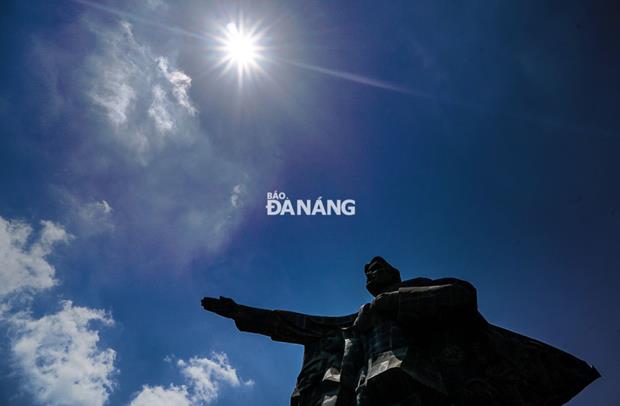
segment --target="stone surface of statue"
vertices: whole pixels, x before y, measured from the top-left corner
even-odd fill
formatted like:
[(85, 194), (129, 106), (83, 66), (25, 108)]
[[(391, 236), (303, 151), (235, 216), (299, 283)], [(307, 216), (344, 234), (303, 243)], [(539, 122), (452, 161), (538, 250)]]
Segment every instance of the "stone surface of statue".
[(260, 309), (239, 305), (227, 298), (204, 298), (201, 303), (205, 309), (233, 319), (239, 330), (267, 335), (274, 340), (304, 345), (304, 359), (291, 400), (291, 406), (487, 406), (535, 406), (564, 404), (600, 375), (594, 368), (569, 354), (538, 341), (489, 324), (478, 311), (476, 290), (470, 283), (453, 278), (435, 279), (419, 278), (401, 281), (400, 272), (380, 257), (375, 257), (365, 266), (366, 286), (375, 299), (361, 307), (358, 313), (340, 317), (313, 316), (285, 311)]

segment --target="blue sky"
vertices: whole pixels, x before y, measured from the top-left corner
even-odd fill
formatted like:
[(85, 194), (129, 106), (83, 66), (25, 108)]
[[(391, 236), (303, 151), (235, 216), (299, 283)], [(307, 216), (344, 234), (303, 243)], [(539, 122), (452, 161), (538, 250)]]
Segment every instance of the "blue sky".
[[(380, 254), (398, 267), (405, 278), (454, 276), (470, 281), (478, 288), (479, 308), (490, 322), (555, 345), (594, 364), (603, 376), (572, 401), (571, 406), (620, 403), (619, 297), (620, 225), (618, 96), (620, 92), (617, 6), (609, 1), (581, 2), (456, 3), (449, 1), (396, 1), (378, 8), (376, 2), (188, 1), (75, 2), (2, 2), (0, 15), (2, 62), (0, 66), (0, 302), (1, 330), (0, 403), (26, 405), (287, 404), (301, 361), (301, 348), (238, 332), (232, 322), (202, 311), (201, 297), (225, 295), (247, 305), (329, 315), (349, 314), (370, 299), (363, 286), (363, 263)], [(238, 17), (262, 30), (265, 59), (240, 87), (236, 72), (221, 70), (214, 36)], [(296, 199), (355, 198), (356, 216), (266, 216), (266, 194), (276, 189)]]

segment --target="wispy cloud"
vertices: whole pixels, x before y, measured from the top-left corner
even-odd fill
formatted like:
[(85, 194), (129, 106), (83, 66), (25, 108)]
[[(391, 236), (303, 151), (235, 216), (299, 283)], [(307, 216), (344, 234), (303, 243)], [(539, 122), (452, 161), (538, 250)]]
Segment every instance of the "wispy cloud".
[[(158, 239), (152, 243), (169, 248), (173, 251), (167, 258), (178, 258), (182, 263), (197, 252), (213, 252), (228, 239), (242, 215), (239, 210), (242, 195), (248, 194), (248, 163), (231, 159), (218, 151), (199, 119), (199, 112), (190, 94), (193, 79), (176, 65), (170, 55), (162, 55), (147, 44), (145, 39), (135, 34), (130, 23), (123, 21), (111, 24), (85, 18), (85, 26), (96, 38), (96, 45), (84, 59), (82, 71), (87, 88), (75, 89), (77, 98), (83, 93), (95, 114), (105, 119), (101, 122), (93, 122), (89, 130), (93, 139), (84, 139), (83, 150), (85, 156), (97, 155), (97, 161), (81, 160), (72, 164), (73, 173), (81, 173), (78, 184), (73, 183), (71, 193), (81, 201), (88, 201), (78, 187), (91, 189), (89, 195), (106, 195), (115, 203), (115, 226), (123, 231), (138, 232), (144, 247), (152, 237)], [(123, 182), (111, 184), (112, 190), (97, 190), (99, 183), (85, 180), (99, 178), (117, 176), (123, 178)]]
[(55, 198), (57, 198), (65, 209), (65, 215), (62, 222), (80, 239), (101, 235), (115, 230), (114, 209), (110, 203), (105, 199), (82, 198), (78, 194), (69, 192), (65, 187), (56, 187), (52, 190)]
[(105, 199), (100, 201), (97, 201), (86, 203), (78, 207), (78, 214), (83, 221), (89, 224), (92, 228), (96, 228), (98, 232), (101, 231), (113, 228), (110, 218), (112, 214), (113, 210), (109, 203)]
[(155, 151), (164, 146), (167, 141), (178, 139), (190, 139), (195, 136), (196, 128), (186, 119), (197, 114), (197, 110), (192, 103), (188, 92), (191, 86), (191, 78), (183, 72), (172, 67), (167, 57), (155, 55), (149, 47), (135, 39), (132, 25), (126, 21), (121, 21), (115, 28), (94, 23), (88, 25), (100, 44), (97, 51), (90, 55), (86, 68), (89, 72), (90, 84), (87, 93), (92, 104), (103, 112), (110, 125), (110, 134), (114, 135), (117, 142), (139, 155), (140, 159), (146, 162)]
[(231, 205), (235, 208), (240, 207), (242, 204), (243, 186), (242, 184), (238, 184), (233, 187), (233, 189), (230, 198)]
[[(134, 39), (130, 23), (120, 23), (120, 32), (108, 32), (108, 44), (105, 54), (100, 58), (95, 58), (92, 62), (96, 75), (89, 93), (93, 103), (103, 108), (109, 120), (118, 127), (127, 123), (132, 104), (137, 97), (132, 83), (139, 75), (139, 66), (136, 62), (137, 58), (143, 59), (146, 50), (138, 46)], [(120, 56), (125, 51), (130, 57), (125, 59)]]
[(172, 87), (172, 92), (178, 104), (183, 107), (192, 115), (197, 112), (196, 108), (192, 105), (188, 92), (191, 85), (191, 78), (183, 72), (179, 70), (172, 70), (169, 66), (168, 58), (160, 57), (157, 60), (159, 69)]
[(172, 130), (174, 125), (173, 119), (166, 106), (167, 104), (167, 96), (165, 91), (159, 86), (154, 86), (152, 90), (153, 98), (152, 102), (148, 110), (148, 113), (155, 123), (155, 127), (161, 134)]

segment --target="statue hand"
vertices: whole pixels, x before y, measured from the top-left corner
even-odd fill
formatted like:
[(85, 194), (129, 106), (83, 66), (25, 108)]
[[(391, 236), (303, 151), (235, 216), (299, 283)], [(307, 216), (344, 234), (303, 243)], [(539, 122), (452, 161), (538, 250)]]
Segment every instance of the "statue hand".
[(231, 318), (235, 315), (238, 307), (237, 303), (232, 299), (220, 296), (219, 298), (205, 297), (201, 300), (201, 304), (204, 309), (215, 313), (221, 316)]

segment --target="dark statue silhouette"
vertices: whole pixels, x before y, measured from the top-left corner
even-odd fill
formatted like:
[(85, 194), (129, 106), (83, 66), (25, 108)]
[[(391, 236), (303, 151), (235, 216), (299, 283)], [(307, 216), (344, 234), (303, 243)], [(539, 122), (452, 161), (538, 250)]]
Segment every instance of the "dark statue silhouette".
[(462, 406), (551, 406), (564, 404), (600, 376), (595, 368), (569, 354), (543, 343), (487, 323), (477, 309), (476, 290), (470, 283), (452, 278), (437, 279), (417, 278), (401, 281), (399, 271), (380, 257), (375, 257), (365, 266), (366, 286), (375, 299), (361, 307), (358, 313), (340, 317), (324, 317), (277, 310), (266, 310), (240, 305), (228, 298), (202, 298), (204, 309), (234, 320), (238, 330), (266, 335), (277, 341), (304, 345), (303, 365), (290, 401), (292, 406)]

